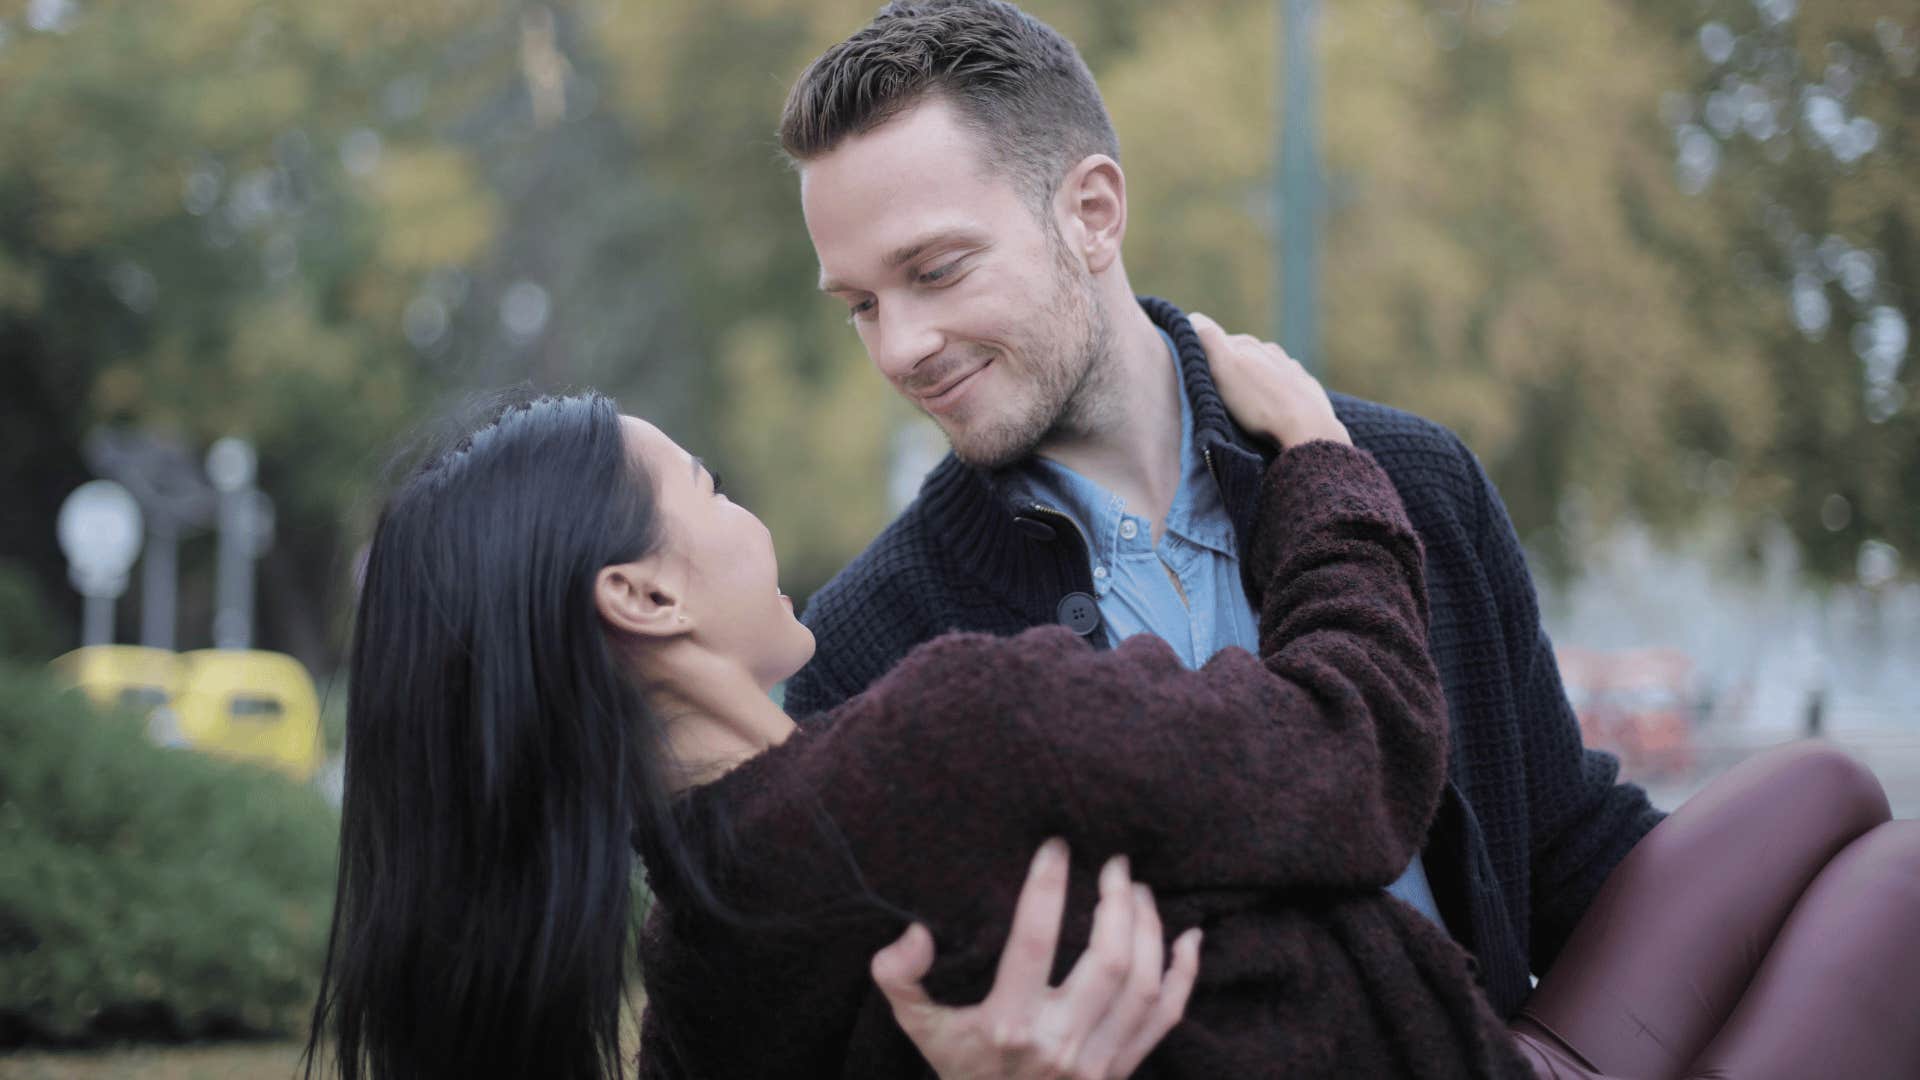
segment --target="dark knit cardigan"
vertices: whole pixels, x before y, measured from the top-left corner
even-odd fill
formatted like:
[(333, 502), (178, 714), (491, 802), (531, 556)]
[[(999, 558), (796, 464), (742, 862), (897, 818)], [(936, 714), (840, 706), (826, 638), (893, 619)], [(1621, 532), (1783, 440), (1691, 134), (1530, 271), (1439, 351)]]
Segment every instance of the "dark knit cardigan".
[[(1286, 452), (1271, 467), (1245, 565), (1261, 603), (1260, 658), (1230, 648), (1195, 673), (1151, 635), (1099, 652), (1058, 626), (1010, 638), (958, 633), (924, 646), (830, 718), (686, 796), (681, 808), (689, 835), (733, 850), (706, 854), (720, 898), (750, 921), (731, 926), (707, 913), (669, 873), (654, 876), (656, 905), (641, 943), (648, 1002), (641, 1052), (643, 1075), (715, 1078), (790, 1076), (896, 1077), (926, 1072), (868, 977), (867, 960), (914, 916), (930, 925), (940, 953), (927, 985), (943, 1001), (979, 1000), (989, 988), (1030, 852), (1051, 834), (1072, 842), (1071, 890), (1090, 901), (1100, 860), (1126, 851), (1137, 878), (1154, 886), (1169, 936), (1196, 924), (1206, 929), (1199, 981), (1185, 1021), (1148, 1059), (1142, 1077), (1530, 1076), (1470, 975), (1466, 956), (1441, 928), (1383, 891), (1410, 860), (1438, 804), (1445, 774), (1446, 709), (1426, 646), (1420, 546), (1386, 477), (1363, 451), (1321, 441)], [(1065, 928), (1062, 965), (1084, 949), (1090, 927), (1083, 902)]]
[[(1425, 549), (1430, 604), (1429, 642), (1440, 671), (1451, 720), (1449, 783), (1422, 853), (1447, 928), (1473, 954), (1492, 1003), (1510, 1017), (1529, 991), (1528, 974), (1546, 972), (1607, 874), (1661, 817), (1638, 787), (1617, 783), (1618, 760), (1584, 748), (1538, 613), (1531, 579), (1505, 508), (1472, 453), (1446, 428), (1400, 411), (1335, 393), (1334, 408), (1358, 445), (1369, 450), (1393, 480)], [(916, 501), (843, 571), (810, 599), (803, 617), (818, 641), (815, 659), (787, 685), (786, 708), (798, 718), (826, 712), (880, 677), (918, 644), (954, 629), (1013, 635), (1029, 627), (1097, 617), (1089, 557), (1075, 532), (1009, 497), (998, 478), (963, 466), (949, 455), (928, 477)], [(1176, 342), (1197, 445), (1205, 455), (1246, 552), (1263, 465), (1262, 453), (1232, 423), (1210, 377), (1204, 350), (1185, 315), (1164, 300), (1141, 298), (1146, 313)], [(1106, 643), (1096, 624), (1090, 637)]]

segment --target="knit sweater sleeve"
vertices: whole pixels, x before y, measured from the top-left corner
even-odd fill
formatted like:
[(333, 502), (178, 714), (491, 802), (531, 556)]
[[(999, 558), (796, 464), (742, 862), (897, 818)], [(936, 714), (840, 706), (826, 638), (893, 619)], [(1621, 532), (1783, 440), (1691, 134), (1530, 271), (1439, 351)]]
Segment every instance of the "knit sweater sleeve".
[(1535, 592), (1517, 536), (1500, 497), (1469, 450), (1458, 445), (1477, 499), (1476, 548), (1500, 613), (1500, 628), (1514, 682), (1513, 697), (1521, 716), (1520, 733), (1525, 745), (1528, 815), (1530, 825), (1531, 966), (1537, 974), (1547, 970), (1608, 874), (1664, 815), (1652, 806), (1642, 788), (1618, 781), (1619, 762), (1613, 755), (1584, 747), (1578, 724), (1563, 687), (1551, 642), (1541, 624)]
[[(1250, 558), (1261, 592), (1261, 658), (1228, 649), (1198, 672), (1186, 670), (1163, 642), (1143, 634), (1106, 653), (1092, 649), (1058, 626), (1010, 638), (955, 634), (928, 644), (835, 714), (831, 733), (839, 774), (825, 800), (851, 839), (863, 865), (879, 876), (893, 857), (914, 865), (979, 826), (954, 827), (958, 812), (1003, 823), (974, 841), (1011, 846), (995, 853), (1017, 859), (1047, 835), (1063, 833), (1089, 858), (1125, 851), (1140, 878), (1161, 888), (1372, 889), (1393, 882), (1417, 850), (1438, 798), (1444, 771), (1445, 707), (1426, 643), (1421, 549), (1389, 480), (1363, 450), (1314, 442), (1281, 455), (1269, 470)], [(874, 775), (884, 777), (891, 805), (860, 805)]]

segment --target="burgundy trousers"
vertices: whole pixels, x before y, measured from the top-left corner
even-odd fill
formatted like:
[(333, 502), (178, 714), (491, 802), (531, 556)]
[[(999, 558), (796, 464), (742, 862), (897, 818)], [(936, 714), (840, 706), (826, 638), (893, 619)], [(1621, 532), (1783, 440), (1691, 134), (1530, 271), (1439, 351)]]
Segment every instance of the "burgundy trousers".
[(1920, 1078), (1920, 821), (1891, 821), (1886, 796), (1871, 772), (1830, 746), (1809, 742), (1782, 747), (1748, 760), (1714, 781), (1648, 834), (1611, 874), (1552, 967), (1511, 1025), (1516, 1041), (1542, 1077), (1681, 1078)]

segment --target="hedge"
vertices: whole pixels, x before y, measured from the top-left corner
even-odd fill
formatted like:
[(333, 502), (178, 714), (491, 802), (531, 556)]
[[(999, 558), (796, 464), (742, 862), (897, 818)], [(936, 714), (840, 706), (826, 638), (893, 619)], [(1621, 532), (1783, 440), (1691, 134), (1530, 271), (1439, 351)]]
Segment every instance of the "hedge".
[(315, 791), (264, 768), (152, 745), (138, 716), (98, 710), (39, 671), (0, 666), (0, 1045), (84, 1042), (107, 1037), (186, 1038), (223, 1034), (299, 1032), (316, 990), (332, 898), (338, 817)]

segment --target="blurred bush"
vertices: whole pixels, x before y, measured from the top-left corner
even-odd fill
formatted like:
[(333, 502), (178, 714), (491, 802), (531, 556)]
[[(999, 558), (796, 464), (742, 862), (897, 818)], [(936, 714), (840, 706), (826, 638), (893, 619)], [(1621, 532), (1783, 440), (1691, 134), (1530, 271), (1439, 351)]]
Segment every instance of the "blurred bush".
[(38, 670), (0, 666), (0, 1046), (117, 1037), (171, 1038), (300, 1030), (316, 989), (330, 910), (338, 819), (317, 793), (266, 769), (152, 745), (132, 714), (98, 712), (77, 693), (64, 691)]
[(57, 608), (48, 603), (31, 567), (17, 560), (0, 558), (0, 656), (28, 660), (51, 659), (70, 636), (69, 627), (60, 621)]

